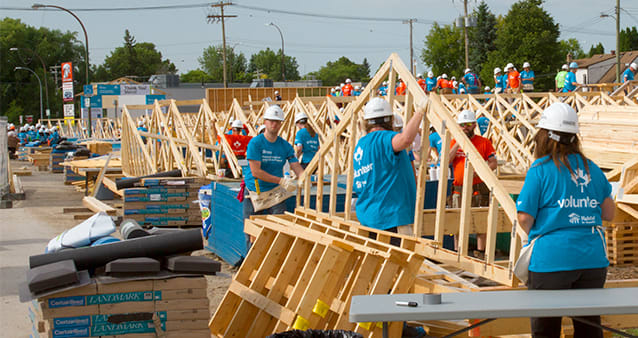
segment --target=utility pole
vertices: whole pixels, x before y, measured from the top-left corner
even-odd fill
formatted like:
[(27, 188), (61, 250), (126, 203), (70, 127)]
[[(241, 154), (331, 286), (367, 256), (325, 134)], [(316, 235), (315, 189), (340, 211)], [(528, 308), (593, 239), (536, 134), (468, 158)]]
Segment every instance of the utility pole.
[(417, 19), (409, 19), (407, 20), (403, 20), (402, 23), (407, 24), (409, 24), (410, 36), (410, 70), (414, 76), (415, 70), (415, 68), (413, 54), (413, 23), (417, 21)]
[(464, 0), (464, 12), (463, 29), (464, 33), (465, 55), (465, 69), (469, 68), (469, 42), (467, 28), (469, 19), (468, 18), (467, 0)]
[(616, 0), (616, 9), (615, 7), (616, 17), (616, 83), (620, 83), (620, 43), (619, 39), (620, 27), (620, 0)]
[(225, 28), (225, 23), (224, 18), (231, 18), (238, 17), (235, 15), (224, 15), (224, 7), (232, 4), (232, 2), (226, 2), (226, 4), (222, 1), (216, 4), (212, 4), (211, 7), (219, 7), (221, 10), (221, 15), (208, 15), (207, 17), (209, 21), (214, 20), (221, 21), (222, 27), (223, 49), (223, 76), (224, 88), (227, 88), (227, 53), (226, 49)]

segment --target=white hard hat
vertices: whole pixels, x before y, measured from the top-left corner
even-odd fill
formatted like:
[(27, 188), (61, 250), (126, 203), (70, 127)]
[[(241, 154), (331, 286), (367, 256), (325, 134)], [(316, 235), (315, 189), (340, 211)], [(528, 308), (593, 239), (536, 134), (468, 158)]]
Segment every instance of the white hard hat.
[(238, 120), (234, 120), (231, 125), (232, 128), (243, 128), (243, 124), (241, 120), (237, 119)]
[(634, 63), (631, 63), (630, 68), (634, 69), (632, 70), (637, 70), (638, 68), (638, 64)]
[(275, 95), (279, 94), (279, 91), (276, 90), (274, 93)]
[(524, 61), (523, 68), (527, 68), (531, 67), (529, 63), (530, 62), (525, 62)]
[(335, 88), (331, 88), (331, 93), (334, 93), (335, 92)]
[(543, 111), (540, 119), (536, 127), (549, 130), (575, 134), (579, 133), (578, 116), (575, 110), (567, 104), (562, 102), (555, 102)]
[(142, 127), (144, 125), (144, 121), (143, 120), (139, 120), (141, 121), (138, 121), (138, 127)]
[(29, 130), (35, 130), (35, 127), (34, 126), (30, 126)]
[(424, 76), (420, 73), (418, 73), (417, 76), (417, 78), (421, 78)]
[(466, 74), (470, 72), (471, 71), (470, 68), (466, 68), (464, 72), (464, 74)]
[(265, 131), (266, 126), (262, 124), (262, 125), (259, 126), (257, 130), (257, 134), (260, 134), (264, 129)]
[(351, 83), (351, 79), (348, 78), (344, 81), (347, 83)]
[(433, 77), (434, 75), (435, 74), (431, 71), (429, 71), (427, 75), (429, 77)]
[(508, 70), (515, 67), (514, 66), (512, 63), (508, 63), (506, 67)]
[(465, 88), (460, 88), (459, 91), (460, 94), (465, 94), (466, 92)]
[(569, 69), (567, 64), (563, 64), (561, 68), (563, 70), (568, 70)]
[(451, 80), (456, 80), (456, 78), (457, 77), (453, 76), (452, 75)]
[(382, 81), (384, 82), (381, 84), (386, 85), (389, 83), (387, 81)]
[(340, 83), (339, 87), (340, 86), (341, 87), (345, 86), (345, 83)]
[(359, 86), (355, 86), (355, 88), (354, 86), (355, 90), (359, 90), (362, 88)]
[(476, 122), (476, 117), (474, 112), (466, 109), (466, 110), (461, 111), (461, 112), (457, 117), (457, 123), (461, 124), (464, 123), (469, 123)]
[(447, 79), (448, 75), (447, 77), (447, 74), (443, 73), (445, 74), (443, 74), (440, 76), (444, 79)]
[(53, 129), (51, 130), (55, 131), (59, 129), (59, 127), (57, 126), (55, 126), (51, 128)]
[(453, 81), (453, 86), (456, 87), (457, 87), (458, 83), (457, 81)]
[(304, 119), (308, 119), (308, 117), (305, 112), (300, 112), (295, 115), (295, 120), (294, 122), (296, 123), (301, 120)]
[(382, 117), (388, 117), (393, 115), (393, 113), (389, 103), (384, 99), (379, 97), (375, 97), (368, 102), (364, 108), (364, 119), (367, 120), (374, 119)]
[(341, 88), (338, 86), (336, 86), (335, 89), (337, 91), (341, 91)]
[(492, 89), (488, 86), (487, 86), (483, 89), (486, 91), (488, 91)]
[(272, 105), (267, 108), (263, 118), (266, 120), (283, 121), (284, 121), (284, 113), (282, 109), (277, 105)]
[(400, 115), (395, 113), (394, 115), (393, 126), (395, 128), (403, 128), (404, 122), (403, 124), (403, 119)]

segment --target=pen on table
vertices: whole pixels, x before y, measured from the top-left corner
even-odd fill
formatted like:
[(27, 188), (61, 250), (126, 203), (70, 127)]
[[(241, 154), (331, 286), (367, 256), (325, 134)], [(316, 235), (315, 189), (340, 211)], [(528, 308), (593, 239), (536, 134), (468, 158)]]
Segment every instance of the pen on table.
[(418, 306), (418, 303), (413, 301), (397, 301), (396, 300), (395, 305), (399, 306), (416, 307)]

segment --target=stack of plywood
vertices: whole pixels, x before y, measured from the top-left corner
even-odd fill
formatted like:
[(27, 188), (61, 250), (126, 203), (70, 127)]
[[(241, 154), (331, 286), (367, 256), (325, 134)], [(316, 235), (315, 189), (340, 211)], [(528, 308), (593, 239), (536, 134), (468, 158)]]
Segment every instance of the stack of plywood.
[(66, 154), (64, 153), (51, 153), (50, 156), (49, 169), (54, 173), (63, 173), (64, 171), (64, 167), (62, 164), (66, 158)]
[(152, 280), (128, 281), (108, 284), (99, 282), (34, 300), (31, 304), (29, 313), (33, 324), (33, 337), (109, 337), (113, 336), (124, 337), (134, 334), (136, 338), (143, 337), (171, 337), (188, 338), (211, 337), (208, 329), (209, 307), (206, 278), (202, 276)]
[(123, 214), (125, 218), (133, 219), (141, 225), (152, 226), (202, 226), (201, 215), (199, 204), (193, 202), (198, 200), (198, 191), (201, 186), (209, 183), (209, 181), (198, 178), (150, 178), (142, 180), (142, 187), (125, 189), (124, 194)]
[(84, 143), (83, 143), (91, 152), (96, 154), (105, 155), (111, 152), (112, 150), (112, 145), (110, 142), (96, 141), (88, 141)]

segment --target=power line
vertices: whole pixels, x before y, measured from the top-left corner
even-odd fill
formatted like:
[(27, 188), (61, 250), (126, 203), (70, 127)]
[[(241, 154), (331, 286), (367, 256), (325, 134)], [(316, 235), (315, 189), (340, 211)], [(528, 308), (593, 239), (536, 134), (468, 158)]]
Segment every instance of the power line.
[[(152, 10), (182, 9), (197, 8), (205, 8), (211, 5), (208, 3), (199, 3), (197, 4), (169, 5), (167, 6), (156, 6), (134, 7), (123, 7), (101, 8), (69, 8), (69, 10), (76, 12), (95, 12), (102, 11), (100, 12), (119, 11), (136, 11), (141, 10), (145, 11)], [(1, 10), (22, 10), (33, 11), (32, 7), (0, 7)], [(55, 11), (55, 9), (48, 9), (44, 8), (38, 10), (42, 11)]]

